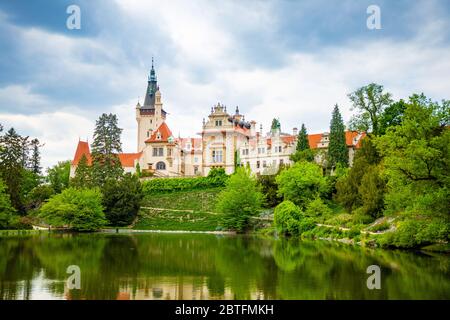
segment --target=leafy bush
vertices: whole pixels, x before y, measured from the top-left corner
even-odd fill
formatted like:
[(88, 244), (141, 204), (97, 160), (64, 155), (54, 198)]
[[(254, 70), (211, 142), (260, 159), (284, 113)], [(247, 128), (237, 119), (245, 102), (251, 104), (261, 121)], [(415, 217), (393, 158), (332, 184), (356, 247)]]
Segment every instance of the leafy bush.
[(332, 214), (332, 210), (320, 199), (322, 198), (316, 198), (308, 204), (306, 208), (305, 215), (309, 217), (322, 216), (326, 217)]
[(66, 188), (61, 193), (54, 196), (46, 203), (41, 207), (39, 217), (55, 227), (68, 227), (76, 231), (95, 231), (102, 227), (107, 222), (103, 212), (101, 192), (97, 189), (86, 189)]
[(35, 209), (40, 207), (44, 201), (48, 200), (51, 196), (55, 194), (55, 192), (51, 185), (39, 185), (31, 190), (28, 194), (26, 198), (26, 205), (27, 209)]
[(223, 226), (228, 229), (239, 231), (242, 231), (248, 227), (249, 217), (258, 213), (261, 208), (264, 201), (264, 197), (256, 180), (248, 168), (239, 167), (236, 171), (228, 180), (225, 189), (219, 194), (216, 209), (220, 212), (224, 214), (222, 221)]
[(307, 162), (298, 162), (291, 167), (283, 171), (277, 176), (276, 181), (279, 187), (279, 194), (283, 196), (285, 200), (289, 200), (300, 206), (303, 210), (311, 200), (315, 198), (328, 189), (328, 184), (326, 178), (323, 176), (322, 169), (319, 165)]
[(16, 211), (13, 207), (10, 200), (10, 196), (6, 193), (6, 186), (4, 182), (0, 178), (0, 229), (6, 229), (11, 228), (11, 225), (16, 217)]
[(409, 219), (403, 221), (398, 224), (398, 229), (394, 232), (387, 232), (379, 237), (378, 242), (381, 246), (386, 247), (411, 248), (422, 246), (440, 241), (448, 241), (450, 229), (449, 223), (441, 220), (428, 221), (420, 220), (422, 221)]
[(122, 226), (129, 225), (135, 218), (140, 208), (142, 197), (142, 188), (137, 176), (128, 173), (119, 180), (107, 180), (102, 189), (102, 203), (105, 209), (105, 214), (110, 225), (117, 226)]
[(280, 232), (285, 234), (298, 235), (299, 222), (301, 219), (302, 214), (301, 209), (297, 206), (291, 201), (285, 200), (276, 207), (274, 211), (274, 224), (279, 231)]
[(170, 192), (212, 188), (221, 187), (225, 186), (228, 179), (228, 177), (223, 170), (213, 169), (207, 177), (179, 178), (158, 178), (147, 180), (142, 183), (142, 189), (144, 195), (156, 193), (166, 193)]
[(266, 201), (265, 205), (270, 208), (274, 207), (279, 204), (283, 200), (282, 198), (278, 193), (278, 186), (276, 182), (276, 175), (259, 175), (258, 178), (258, 182), (260, 183), (262, 191), (266, 197)]

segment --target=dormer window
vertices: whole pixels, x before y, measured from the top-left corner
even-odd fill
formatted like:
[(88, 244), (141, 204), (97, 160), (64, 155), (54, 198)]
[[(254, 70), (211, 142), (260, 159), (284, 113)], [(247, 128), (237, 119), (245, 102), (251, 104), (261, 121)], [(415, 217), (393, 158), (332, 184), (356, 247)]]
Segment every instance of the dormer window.
[(222, 120), (216, 120), (215, 123), (216, 128), (217, 127), (222, 126)]
[(157, 133), (157, 138), (156, 136), (157, 140), (161, 140), (161, 135), (159, 131)]

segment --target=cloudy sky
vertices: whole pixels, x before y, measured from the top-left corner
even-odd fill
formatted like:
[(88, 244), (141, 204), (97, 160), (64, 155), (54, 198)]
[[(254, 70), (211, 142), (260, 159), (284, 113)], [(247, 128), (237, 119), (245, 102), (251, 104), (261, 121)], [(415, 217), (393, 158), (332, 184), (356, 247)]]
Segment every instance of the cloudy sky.
[[(450, 2), (445, 0), (389, 1), (374, 0), (248, 1), (162, 1), (112, 0), (82, 1), (70, 0), (12, 1), (0, 0), (0, 122), (7, 129), (13, 125), (21, 134), (37, 137), (44, 143), (42, 160), (45, 167), (73, 157), (78, 139), (91, 141), (95, 121), (102, 112), (117, 113), (123, 132), (122, 138), (125, 152), (136, 152), (136, 125), (134, 108), (139, 98), (142, 103), (153, 56), (165, 109), (170, 113), (167, 121), (175, 135), (192, 136), (201, 130), (202, 118), (207, 117), (211, 107), (219, 101), (233, 110), (237, 104), (248, 120), (255, 120), (267, 129), (273, 117), (278, 117), (285, 133), (304, 122), (311, 134), (328, 130), (331, 109), (337, 102), (347, 122), (351, 114), (347, 93), (371, 82), (382, 84), (396, 99), (405, 98), (416, 92), (423, 92), (434, 100), (450, 99)], [(77, 4), (81, 11), (81, 29), (69, 30), (66, 26), (67, 6)], [(379, 5), (381, 12), (381, 30), (369, 30), (366, 25), (368, 5)]]

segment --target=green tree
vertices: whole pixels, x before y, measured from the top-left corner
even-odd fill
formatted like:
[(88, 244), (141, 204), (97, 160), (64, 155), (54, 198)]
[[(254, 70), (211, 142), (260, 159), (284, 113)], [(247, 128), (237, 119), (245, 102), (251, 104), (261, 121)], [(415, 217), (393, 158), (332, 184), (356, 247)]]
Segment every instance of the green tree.
[(309, 149), (311, 149), (310, 148), (307, 131), (306, 126), (302, 123), (300, 132), (298, 134), (296, 147), (296, 151), (303, 151)]
[(352, 110), (356, 110), (357, 114), (353, 116), (350, 122), (350, 126), (352, 130), (363, 131), (370, 133), (377, 137), (380, 133), (380, 122), (384, 109), (392, 103), (391, 94), (383, 92), (383, 86), (373, 83), (360, 88), (348, 95), (348, 96), (352, 103)]
[(24, 212), (22, 193), (22, 186), (24, 170), (24, 151), (23, 147), (27, 138), (21, 136), (12, 128), (0, 137), (0, 146), (1, 150), (0, 155), (0, 176), (6, 184), (8, 193), (9, 193), (13, 207), (20, 212)]
[(291, 167), (283, 171), (277, 176), (276, 181), (278, 185), (278, 193), (283, 196), (284, 200), (289, 200), (295, 203), (303, 210), (309, 202), (321, 194), (327, 191), (328, 187), (327, 181), (322, 172), (322, 168), (318, 165), (314, 163), (304, 162), (298, 162)]
[(428, 99), (423, 94), (410, 97), (401, 124), (391, 128), (385, 135), (376, 139), (376, 147), (384, 157), (384, 163), (388, 180), (389, 192), (386, 197), (386, 205), (391, 212), (408, 212), (412, 214), (446, 218), (450, 217), (450, 180), (449, 176), (450, 168), (450, 129), (445, 123), (445, 115), (450, 107), (449, 101), (444, 101), (441, 105)]
[(55, 192), (50, 184), (45, 184), (34, 187), (27, 195), (26, 200), (26, 204), (27, 210), (39, 208), (42, 204), (52, 196), (56, 193)]
[(349, 166), (348, 165), (348, 152), (346, 142), (345, 132), (345, 128), (342, 117), (340, 113), (338, 105), (336, 104), (333, 111), (330, 126), (330, 133), (328, 151), (328, 163), (331, 168), (335, 168), (338, 163), (345, 167)]
[(141, 173), (141, 169), (139, 163), (137, 163), (136, 166), (136, 175), (139, 179), (140, 178), (142, 174)]
[(285, 234), (296, 235), (298, 234), (298, 225), (302, 217), (302, 212), (300, 208), (291, 201), (285, 200), (276, 207), (274, 211), (274, 224), (278, 232)]
[(102, 197), (102, 202), (105, 209), (105, 214), (110, 225), (117, 226), (125, 226), (130, 224), (135, 219), (140, 208), (141, 201), (143, 196), (141, 184), (137, 176), (128, 173), (118, 180), (111, 180), (106, 181), (102, 189), (103, 199)]
[(356, 151), (353, 164), (349, 171), (338, 179), (336, 183), (336, 193), (335, 200), (339, 203), (344, 206), (346, 210), (350, 212), (362, 206), (363, 203), (359, 189), (362, 180), (369, 167), (380, 163), (381, 158), (371, 138), (367, 137), (362, 140), (361, 148)]
[(386, 184), (384, 180), (379, 166), (375, 165), (367, 166), (367, 169), (361, 180), (361, 182), (358, 188), (358, 192), (361, 198), (362, 204), (361, 213), (364, 215), (368, 215), (373, 218), (377, 218), (382, 216), (384, 207), (384, 197), (386, 190)]
[(262, 193), (255, 177), (251, 175), (250, 170), (240, 167), (236, 171), (228, 180), (225, 189), (219, 194), (216, 209), (223, 214), (222, 224), (225, 228), (238, 231), (242, 231), (248, 227), (249, 220), (250, 216), (256, 215), (261, 208), (264, 201), (264, 197)]
[(54, 227), (67, 227), (76, 231), (94, 231), (99, 229), (107, 223), (103, 212), (101, 192), (97, 189), (67, 188), (60, 193), (54, 196), (46, 203), (41, 207), (39, 217)]
[(47, 176), (46, 178), (56, 193), (59, 193), (69, 186), (70, 172), (70, 161), (61, 161), (56, 165), (50, 168), (47, 168)]
[(306, 161), (313, 161), (315, 155), (314, 151), (310, 148), (308, 137), (307, 130), (304, 124), (302, 124), (301, 129), (299, 133), (297, 138), (296, 151), (292, 154), (291, 154), (290, 158), (293, 162)]
[(0, 229), (8, 229), (12, 223), (16, 214), (16, 211), (12, 205), (10, 199), (10, 197), (6, 191), (6, 184), (0, 178)]
[(36, 138), (32, 140), (30, 145), (31, 147), (32, 154), (30, 160), (30, 166), (29, 164), (30, 169), (33, 173), (37, 175), (41, 175), (41, 171), (42, 167), (40, 165), (41, 157), (39, 148), (41, 147), (39, 140)]
[(398, 101), (393, 103), (388, 107), (384, 109), (383, 113), (380, 120), (380, 132), (381, 134), (385, 134), (388, 128), (393, 126), (400, 125), (402, 121), (407, 105), (402, 99)]
[(90, 166), (88, 165), (88, 161), (86, 155), (83, 154), (79, 162), (75, 171), (75, 175), (70, 181), (70, 185), (74, 187), (87, 188), (92, 187), (93, 183), (92, 182), (92, 170)]
[(122, 152), (122, 146), (120, 138), (122, 130), (118, 126), (118, 120), (116, 115), (112, 114), (102, 114), (96, 122), (96, 125), (94, 133), (94, 140), (91, 146), (92, 152), (92, 175), (94, 183), (99, 186), (103, 185), (104, 182), (110, 179), (118, 179), (123, 173), (123, 169), (121, 165), (118, 153)]

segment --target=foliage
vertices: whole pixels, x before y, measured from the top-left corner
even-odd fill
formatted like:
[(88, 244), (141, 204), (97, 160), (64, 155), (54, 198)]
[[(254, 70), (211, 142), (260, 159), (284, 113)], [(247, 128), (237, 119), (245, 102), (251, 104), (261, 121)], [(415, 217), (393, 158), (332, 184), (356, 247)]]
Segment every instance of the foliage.
[(25, 163), (26, 161), (24, 149), (24, 145), (26, 145), (28, 137), (22, 137), (12, 128), (5, 133), (6, 134), (0, 136), (0, 177), (5, 182), (13, 207), (20, 212), (24, 212), (22, 192), (22, 186)]
[(331, 120), (330, 125), (330, 131), (328, 151), (328, 165), (332, 168), (336, 167), (336, 165), (341, 164), (341, 166), (347, 167), (349, 160), (348, 152), (346, 142), (345, 132), (345, 128), (342, 117), (340, 113), (338, 105), (336, 104), (333, 111)]
[(83, 154), (79, 162), (75, 171), (75, 175), (70, 181), (70, 185), (74, 187), (87, 188), (91, 187), (93, 186), (92, 175), (92, 169), (88, 164), (88, 160), (85, 154)]
[(378, 243), (383, 247), (413, 248), (441, 241), (448, 241), (450, 232), (450, 224), (445, 222), (442, 220), (433, 220), (429, 221), (425, 220), (407, 219), (407, 220), (400, 222), (396, 231), (394, 232), (388, 232), (378, 237)]
[(59, 193), (69, 186), (70, 168), (70, 161), (61, 161), (56, 165), (47, 169), (47, 180), (50, 184), (56, 193)]
[(32, 140), (31, 141), (30, 145), (32, 153), (30, 160), (29, 158), (29, 167), (32, 172), (37, 175), (40, 175), (42, 167), (40, 165), (41, 155), (40, 157), (40, 152), (39, 148), (41, 147), (39, 140), (36, 138)]
[(16, 213), (16, 211), (12, 205), (10, 200), (10, 196), (7, 194), (6, 190), (6, 186), (4, 182), (0, 179), (0, 229), (8, 229), (12, 223), (15, 217)]
[(331, 215), (332, 214), (332, 210), (323, 202), (321, 198), (317, 197), (317, 198), (310, 202), (308, 204), (305, 211), (304, 215), (308, 217), (315, 217), (319, 216), (326, 217)]
[(285, 200), (276, 207), (274, 211), (274, 224), (278, 231), (282, 233), (294, 235), (298, 235), (298, 224), (302, 216), (301, 209), (291, 201)]
[(386, 134), (376, 139), (376, 147), (384, 157), (385, 173), (388, 180), (388, 193), (386, 197), (386, 204), (388, 211), (392, 213), (401, 212), (417, 215), (423, 215), (449, 217), (450, 213), (450, 132), (449, 127), (441, 124), (445, 122), (446, 109), (450, 106), (449, 101), (445, 101), (440, 105), (428, 99), (423, 95), (413, 95), (408, 102), (401, 125), (389, 128)]
[(105, 225), (106, 221), (103, 211), (101, 192), (97, 189), (67, 188), (60, 193), (54, 196), (46, 203), (41, 207), (39, 216), (45, 221), (55, 227), (64, 227), (66, 226), (75, 231), (95, 231)]
[(310, 147), (308, 137), (307, 130), (304, 124), (302, 123), (301, 129), (299, 133), (298, 134), (296, 147), (296, 151), (303, 151), (309, 149), (310, 149)]
[(248, 225), (250, 216), (256, 215), (261, 208), (264, 201), (264, 197), (254, 176), (252, 176), (249, 169), (240, 167), (236, 171), (228, 180), (225, 188), (219, 195), (216, 207), (218, 211), (224, 214), (222, 223), (225, 228), (238, 231), (243, 231)]
[(207, 177), (177, 178), (158, 178), (147, 180), (142, 183), (143, 187), (143, 193), (146, 195), (154, 193), (162, 193), (182, 191), (201, 189), (205, 189), (219, 187), (223, 187), (228, 179), (228, 177), (225, 173), (221, 173), (221, 171), (211, 170), (209, 175)]
[(380, 133), (380, 122), (384, 109), (392, 103), (391, 94), (383, 92), (383, 86), (373, 83), (360, 88), (348, 95), (348, 96), (352, 103), (352, 110), (356, 110), (357, 113), (352, 118), (350, 122), (350, 126), (352, 130), (363, 131), (370, 133), (377, 137)]
[(121, 226), (130, 225), (136, 217), (139, 210), (142, 198), (142, 188), (137, 176), (128, 173), (118, 180), (107, 180), (102, 188), (102, 203), (105, 210), (105, 215), (110, 225), (117, 226)]
[(270, 208), (275, 206), (279, 204), (282, 200), (282, 198), (278, 193), (278, 186), (276, 183), (276, 175), (258, 175), (258, 181), (261, 186), (261, 190), (265, 196), (266, 200), (265, 205)]
[(380, 119), (380, 133), (385, 134), (388, 128), (394, 126), (400, 125), (402, 122), (405, 110), (406, 110), (407, 105), (402, 99), (398, 101), (391, 104), (391, 105), (384, 109), (383, 113)]
[(327, 191), (328, 187), (327, 181), (322, 172), (322, 168), (316, 164), (303, 161), (296, 163), (291, 167), (281, 172), (276, 178), (279, 189), (278, 190), (279, 194), (283, 196), (284, 200), (289, 200), (295, 203), (303, 210), (311, 200), (314, 199), (322, 193)]
[(118, 153), (122, 152), (122, 145), (120, 139), (122, 129), (118, 127), (118, 120), (116, 115), (103, 113), (96, 122), (96, 125), (94, 133), (94, 140), (91, 146), (92, 152), (92, 177), (95, 185), (100, 186), (106, 181), (110, 179), (118, 179), (123, 173), (123, 169), (119, 160)]
[(317, 152), (313, 149), (306, 149), (304, 150), (297, 150), (293, 153), (290, 156), (290, 160), (294, 162), (298, 162), (305, 161), (310, 162), (314, 161), (316, 153)]
[(26, 206), (28, 210), (32, 209), (36, 209), (40, 207), (45, 201), (55, 194), (55, 192), (51, 185), (46, 184), (37, 186), (31, 190), (28, 194), (26, 198)]
[(136, 169), (135, 173), (138, 178), (140, 178), (142, 174), (141, 170), (140, 165), (141, 164), (137, 163), (135, 169)]
[(361, 183), (358, 188), (359, 195), (361, 196), (362, 206), (363, 211), (361, 213), (365, 215), (369, 215), (375, 218), (381, 217), (384, 206), (384, 195), (386, 191), (386, 184), (384, 180), (381, 176), (381, 172), (380, 167), (375, 165), (368, 166), (368, 167), (366, 172), (361, 179)]
[[(343, 206), (349, 212), (351, 212), (359, 207), (363, 205), (362, 195), (361, 195), (360, 190), (361, 182), (369, 167), (376, 165), (381, 161), (381, 158), (377, 151), (371, 138), (367, 137), (362, 140), (361, 148), (357, 150), (352, 167), (347, 174), (340, 177), (336, 183), (336, 191), (335, 200)], [(363, 188), (361, 191), (365, 191)]]
[(262, 174), (257, 176), (258, 181), (261, 186), (261, 190), (264, 195), (266, 200), (264, 205), (270, 208), (274, 207), (279, 204), (283, 200), (281, 195), (278, 194), (278, 186), (276, 182), (276, 178), (282, 170), (286, 169), (286, 165), (280, 165), (276, 174), (272, 174), (268, 175)]

